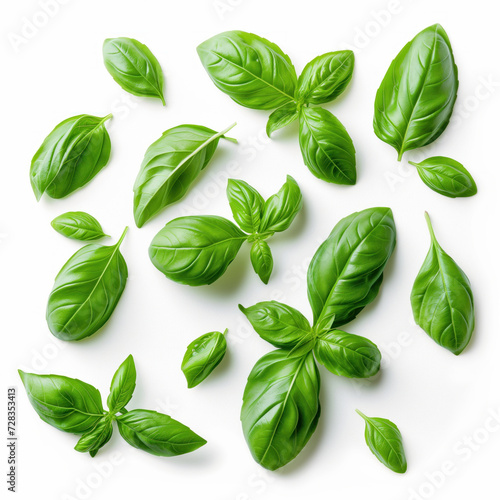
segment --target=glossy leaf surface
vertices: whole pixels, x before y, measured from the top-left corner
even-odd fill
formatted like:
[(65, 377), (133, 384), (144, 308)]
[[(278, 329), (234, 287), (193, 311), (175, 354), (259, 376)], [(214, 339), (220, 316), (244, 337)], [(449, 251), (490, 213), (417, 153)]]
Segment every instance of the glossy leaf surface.
[(253, 242), (250, 253), (251, 262), (254, 270), (264, 284), (268, 284), (274, 265), (271, 250), (266, 241), (261, 240), (257, 240)]
[(266, 127), (266, 132), (269, 138), (272, 134), (272, 133), (292, 123), (299, 118), (299, 113), (296, 102), (285, 104), (274, 111), (269, 117)]
[(107, 399), (107, 405), (111, 413), (115, 413), (122, 410), (127, 405), (131, 398), (135, 389), (136, 383), (136, 370), (134, 360), (131, 354), (129, 355), (116, 371), (112, 379), (110, 387), (110, 392)]
[(258, 231), (260, 226), (262, 211), (264, 204), (264, 200), (257, 190), (244, 181), (229, 178), (226, 192), (233, 217), (242, 230), (248, 233), (253, 233)]
[(93, 429), (82, 436), (75, 447), (75, 450), (84, 453), (88, 451), (93, 458), (97, 454), (98, 450), (104, 446), (111, 438), (113, 431), (112, 420), (107, 417), (102, 417)]
[(51, 223), (52, 227), (59, 233), (68, 238), (83, 241), (93, 241), (108, 236), (103, 231), (100, 223), (92, 216), (85, 212), (78, 211), (74, 212), (67, 212), (53, 219)]

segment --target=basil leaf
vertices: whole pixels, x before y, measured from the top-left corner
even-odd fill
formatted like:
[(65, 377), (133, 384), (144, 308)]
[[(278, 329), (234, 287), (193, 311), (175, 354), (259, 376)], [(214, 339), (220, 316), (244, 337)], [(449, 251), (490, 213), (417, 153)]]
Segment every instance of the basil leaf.
[(135, 389), (136, 383), (136, 370), (134, 360), (131, 354), (129, 355), (116, 371), (111, 381), (110, 392), (107, 399), (107, 406), (112, 414), (122, 410), (127, 405), (131, 398)]
[(103, 447), (111, 438), (113, 431), (112, 421), (107, 416), (101, 418), (93, 429), (82, 436), (76, 445), (74, 449), (82, 453), (89, 452), (92, 457), (96, 455), (99, 449)]
[(120, 37), (105, 40), (103, 46), (103, 51), (104, 63), (107, 69), (115, 81), (126, 91), (136, 96), (155, 97), (160, 99), (165, 107), (165, 102), (163, 93), (164, 83), (163, 73), (160, 65), (158, 61), (147, 46), (132, 38)]
[(250, 253), (251, 262), (254, 270), (264, 284), (268, 284), (273, 267), (273, 259), (270, 247), (264, 240), (257, 240), (253, 242)]
[(80, 340), (94, 334), (107, 322), (114, 310), (124, 290), (128, 274), (127, 265), (119, 249), (128, 228), (126, 228), (117, 244), (112, 246), (103, 246), (95, 244), (87, 245), (76, 252), (64, 265), (57, 276), (48, 301), (46, 316), (49, 328), (53, 335), (62, 340)]
[(80, 115), (66, 119), (57, 125), (54, 129), (46, 138), (34, 156), (31, 163), (30, 174), (31, 186), (38, 201), (45, 192), (48, 196), (57, 199), (62, 198), (87, 184), (108, 163), (111, 147), (109, 135), (104, 124), (113, 115), (109, 114), (103, 118), (87, 115)]
[(460, 354), (469, 343), (475, 326), (474, 301), (469, 279), (456, 263), (441, 247), (436, 239), (428, 214), (425, 214), (431, 237), (431, 245), (428, 253), (414, 283), (411, 294), (411, 303), (415, 321), (433, 340), (456, 355)]
[(272, 113), (269, 118), (266, 127), (266, 132), (269, 138), (271, 137), (272, 133), (288, 125), (297, 120), (299, 116), (299, 113), (296, 102), (292, 102), (283, 105)]
[(57, 375), (39, 375), (18, 371), (27, 393), (29, 401), (42, 420), (57, 429), (75, 434), (83, 434), (93, 429), (103, 416), (104, 412), (99, 391), (93, 386), (79, 380)]
[(292, 348), (298, 344), (305, 337), (309, 337), (312, 329), (307, 319), (297, 310), (285, 304), (275, 301), (270, 301), (266, 302), (260, 302), (248, 308), (239, 305), (239, 309), (243, 312), (259, 336), (274, 346), (287, 349)]
[(232, 213), (235, 220), (242, 230), (251, 233), (257, 232), (259, 229), (264, 200), (257, 190), (244, 181), (241, 180), (229, 179), (227, 186), (227, 196)]
[(119, 431), (121, 435), (131, 446), (157, 456), (163, 456), (167, 457), (180, 455), (194, 451), (204, 445), (207, 442), (186, 426), (166, 415), (154, 411), (146, 410), (132, 410), (132, 411), (116, 417)]
[(166, 224), (155, 236), (149, 248), (149, 256), (155, 267), (172, 280), (179, 283), (195, 286), (211, 284), (223, 275), (229, 265), (233, 261), (247, 236), (233, 223), (221, 217), (215, 216), (188, 216), (175, 219)]
[(87, 213), (79, 211), (75, 212), (66, 212), (55, 218), (51, 223), (52, 227), (59, 233), (68, 238), (84, 241), (90, 241), (99, 239), (110, 235), (104, 233), (100, 224), (94, 217)]
[(299, 141), (304, 163), (315, 176), (325, 181), (338, 184), (351, 185), (356, 184), (356, 163), (354, 146), (350, 137), (346, 130), (339, 120), (327, 110), (320, 108), (304, 108), (300, 110)]
[(438, 156), (427, 159), (419, 163), (409, 161), (408, 163), (416, 167), (419, 175), (423, 182), (430, 188), (438, 193), (451, 198), (462, 197), (469, 197), (477, 194), (477, 187), (470, 173), (466, 170), (462, 164), (450, 158)]
[(134, 219), (139, 228), (169, 205), (178, 201), (185, 196), (191, 185), (208, 164), (214, 154), (221, 137), (233, 141), (223, 135), (232, 128), (235, 124), (220, 133), (205, 127), (196, 125), (181, 125), (165, 131), (162, 136), (147, 149), (137, 178), (134, 185)]
[(407, 463), (402, 441), (402, 436), (397, 426), (392, 422), (386, 419), (377, 417), (368, 417), (358, 410), (355, 411), (365, 420), (365, 438), (367, 445), (380, 462), (393, 471), (397, 473), (405, 473), (407, 469)]
[(216, 86), (239, 104), (246, 107), (265, 110), (274, 109), (288, 102), (293, 101), (297, 80), (296, 72), (289, 58), (278, 46), (259, 36), (241, 31), (229, 31), (219, 34), (207, 40), (198, 46), (197, 51), (203, 66)]
[(392, 62), (377, 92), (375, 103), (374, 126), (375, 134), (383, 141), (395, 148), (398, 153), (398, 161), (402, 158), (404, 152), (428, 145), (439, 137), (448, 125), (457, 96), (458, 84), (457, 68), (455, 64), (452, 50), (447, 34), (440, 25), (436, 24), (425, 29), (415, 36), (401, 51)]
[(205, 380), (219, 364), (222, 360), (226, 352), (227, 344), (225, 337), (226, 330), (224, 334), (216, 331), (205, 334), (191, 342), (188, 346), (182, 362), (181, 368), (186, 378), (188, 384), (188, 388), (193, 388)]
[(308, 271), (308, 296), (313, 312), (315, 325), (319, 333), (349, 322), (368, 304), (375, 298), (381, 283), (383, 270), (394, 249), (396, 241), (396, 232), (392, 211), (388, 208), (379, 207), (356, 212), (343, 219), (335, 226), (327, 240), (320, 246), (310, 263)]
[(374, 375), (380, 370), (381, 354), (376, 345), (366, 338), (348, 333), (338, 330), (333, 330), (320, 335), (317, 339), (314, 349), (314, 353), (318, 362), (324, 366), (331, 372), (337, 375), (352, 378), (366, 378)]
[(285, 465), (295, 458), (307, 443), (316, 428), (320, 413), (319, 393), (320, 377), (313, 357), (311, 353), (302, 357), (288, 358), (288, 351), (278, 350), (265, 355), (257, 362), (249, 376), (244, 392), (241, 418), (244, 434), (254, 459), (266, 469), (274, 470)]
[(354, 68), (354, 53), (350, 50), (342, 50), (321, 55), (312, 60), (306, 65), (299, 78), (295, 97), (299, 102), (303, 102), (311, 104), (323, 104), (332, 101), (342, 94), (351, 80)]

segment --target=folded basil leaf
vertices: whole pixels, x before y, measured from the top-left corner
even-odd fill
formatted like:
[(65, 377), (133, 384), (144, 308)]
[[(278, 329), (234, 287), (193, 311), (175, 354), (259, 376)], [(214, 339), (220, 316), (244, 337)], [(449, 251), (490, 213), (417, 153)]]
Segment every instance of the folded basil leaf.
[(226, 192), (233, 217), (242, 230), (253, 234), (259, 230), (264, 200), (258, 191), (244, 181), (241, 180), (229, 179)]
[(110, 236), (104, 233), (100, 223), (94, 217), (87, 213), (79, 211), (74, 212), (68, 212), (64, 213), (52, 220), (51, 225), (57, 232), (68, 238), (83, 241), (91, 241), (103, 238), (103, 237)]
[(477, 194), (477, 187), (475, 182), (471, 175), (461, 163), (450, 158), (438, 156), (427, 159), (419, 163), (409, 161), (408, 163), (416, 167), (419, 175), (423, 182), (430, 188), (438, 193), (451, 198), (462, 197), (469, 197)]
[(304, 163), (315, 176), (325, 181), (338, 184), (349, 185), (355, 184), (357, 176), (356, 169), (355, 148), (349, 135), (339, 120), (327, 110), (320, 108), (309, 108), (303, 107), (300, 112), (299, 141)]
[(273, 268), (273, 259), (270, 247), (269, 246), (266, 241), (261, 240), (257, 240), (253, 242), (250, 253), (251, 262), (254, 270), (264, 284), (268, 284)]
[(212, 283), (222, 276), (231, 262), (233, 261), (247, 236), (234, 224), (228, 220), (217, 216), (188, 216), (175, 219), (166, 224), (155, 236), (149, 248), (150, 259), (157, 269), (161, 271), (168, 278), (176, 282), (193, 286), (207, 285)]
[(414, 283), (411, 294), (411, 303), (415, 322), (436, 342), (456, 355), (460, 354), (470, 342), (475, 324), (474, 301), (469, 279), (456, 263), (440, 246), (435, 236), (428, 214), (425, 214), (431, 237), (431, 245), (428, 253)]
[(402, 158), (404, 152), (428, 145), (439, 137), (448, 125), (457, 96), (458, 84), (458, 75), (450, 42), (446, 33), (440, 25), (436, 24), (425, 29), (415, 36), (401, 51), (392, 62), (376, 94), (374, 120), (373, 124), (375, 133), (380, 139), (395, 148), (398, 153), (398, 161)]
[(162, 136), (147, 149), (137, 178), (134, 185), (134, 219), (139, 228), (169, 205), (178, 201), (185, 196), (191, 185), (208, 164), (214, 154), (221, 137), (233, 141), (223, 135), (236, 125), (234, 124), (220, 133), (202, 126), (194, 125), (181, 125), (165, 131)]
[(216, 86), (240, 105), (255, 109), (274, 109), (288, 102), (293, 101), (297, 80), (296, 72), (289, 58), (278, 46), (259, 36), (241, 31), (228, 31), (219, 34), (207, 40), (198, 46), (197, 51), (203, 66)]
[(298, 101), (313, 104), (323, 104), (332, 101), (342, 94), (351, 80), (354, 68), (354, 54), (350, 49), (328, 53), (318, 56), (307, 64), (299, 77), (295, 96)]
[(166, 415), (155, 411), (145, 410), (132, 410), (116, 417), (119, 431), (122, 437), (132, 446), (157, 456), (161, 456), (170, 457), (185, 454), (196, 450), (206, 444), (206, 440), (203, 439), (186, 426)]
[(98, 450), (104, 446), (111, 438), (113, 430), (112, 420), (107, 416), (101, 418), (93, 429), (82, 436), (74, 448), (75, 450), (83, 453), (88, 452), (93, 457), (97, 454)]
[(338, 330), (333, 330), (318, 336), (314, 349), (314, 353), (318, 362), (324, 366), (331, 372), (337, 375), (352, 378), (366, 378), (374, 375), (380, 370), (381, 353), (375, 344), (369, 340), (363, 337)]
[(271, 137), (272, 133), (290, 124), (299, 118), (299, 114), (297, 104), (294, 102), (283, 105), (274, 111), (270, 116), (267, 123), (266, 128), (267, 137)]
[(368, 417), (358, 410), (355, 411), (365, 420), (365, 438), (367, 445), (380, 462), (393, 471), (397, 473), (405, 473), (407, 469), (407, 462), (400, 432), (397, 426), (392, 422), (386, 419), (377, 417)]
[(57, 375), (37, 375), (19, 370), (19, 374), (27, 393), (30, 403), (43, 421), (60, 430), (75, 434), (83, 434), (92, 430), (103, 416), (104, 412), (100, 393), (96, 388), (80, 380)]
[(188, 388), (193, 388), (205, 380), (220, 363), (225, 355), (227, 347), (227, 343), (225, 337), (227, 330), (223, 333), (215, 331), (205, 334), (191, 342), (188, 346), (182, 362), (181, 368), (186, 378), (188, 384)]
[(120, 411), (127, 405), (131, 398), (135, 389), (136, 383), (136, 370), (134, 360), (131, 354), (129, 355), (116, 371), (111, 381), (110, 392), (107, 399), (107, 405), (111, 413), (115, 413)]
[(85, 185), (94, 178), (101, 169), (105, 167), (109, 160), (111, 147), (109, 135), (105, 127), (105, 122), (113, 116), (110, 114), (102, 118), (89, 115), (80, 115), (69, 118), (59, 123), (46, 138), (34, 156), (31, 163), (30, 174), (31, 185), (37, 200), (45, 193), (52, 198), (58, 199), (66, 196)]
[(163, 73), (160, 65), (158, 61), (147, 46), (134, 39), (125, 37), (105, 39), (103, 46), (103, 51), (104, 63), (107, 69), (115, 81), (126, 91), (136, 96), (155, 97), (160, 99), (165, 106), (164, 94), (163, 96), (164, 80)]
[(119, 249), (128, 228), (126, 228), (117, 244), (110, 246), (103, 246), (95, 244), (89, 244), (77, 251), (66, 263), (60, 271), (55, 280), (54, 286), (48, 300), (46, 316), (48, 325), (52, 334), (62, 340), (80, 340), (94, 334), (107, 322), (114, 310), (124, 290), (128, 274), (127, 265)]
[(316, 429), (320, 413), (319, 393), (320, 383), (320, 376), (312, 354), (310, 353), (302, 357), (288, 357), (288, 352), (284, 350), (277, 350), (263, 356), (256, 364), (250, 374), (244, 391), (241, 418), (244, 435), (254, 458), (259, 464), (267, 469), (274, 470), (285, 465), (295, 458), (304, 447)]

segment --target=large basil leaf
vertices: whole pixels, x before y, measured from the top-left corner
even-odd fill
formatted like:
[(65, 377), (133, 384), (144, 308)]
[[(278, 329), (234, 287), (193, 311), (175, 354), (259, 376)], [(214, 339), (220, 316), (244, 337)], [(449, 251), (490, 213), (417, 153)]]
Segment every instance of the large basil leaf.
[(242, 230), (253, 234), (259, 230), (264, 200), (258, 191), (244, 181), (241, 180), (229, 179), (227, 186), (227, 196), (232, 213), (235, 220)]
[(319, 393), (320, 385), (320, 377), (312, 353), (299, 357), (289, 357), (286, 350), (277, 350), (264, 356), (257, 362), (249, 376), (244, 392), (241, 418), (244, 434), (254, 459), (263, 467), (274, 470), (285, 465), (295, 458), (307, 443), (316, 428), (320, 413)]
[(375, 298), (381, 283), (383, 270), (394, 249), (396, 241), (396, 232), (392, 212), (389, 208), (377, 207), (354, 213), (343, 219), (335, 226), (327, 240), (320, 246), (310, 263), (308, 271), (308, 296), (313, 312), (315, 326), (319, 333), (349, 322), (368, 304)]
[(104, 412), (100, 393), (95, 387), (79, 380), (57, 375), (39, 375), (18, 371), (26, 390), (29, 401), (42, 420), (60, 430), (76, 434), (83, 434), (92, 430), (100, 420)]
[(166, 207), (184, 197), (193, 182), (207, 165), (214, 154), (221, 137), (234, 141), (223, 136), (233, 125), (220, 133), (205, 127), (196, 125), (180, 125), (164, 132), (162, 136), (147, 149), (137, 178), (134, 185), (134, 216), (137, 226), (141, 227)]
[(127, 227), (117, 244), (112, 246), (103, 246), (95, 244), (87, 245), (76, 252), (64, 265), (57, 276), (51, 293), (48, 302), (46, 315), (49, 328), (53, 335), (63, 340), (80, 340), (94, 334), (107, 322), (114, 310), (124, 290), (128, 274), (127, 265), (119, 249), (127, 230)]
[(207, 442), (186, 426), (166, 415), (154, 411), (146, 410), (132, 410), (132, 411), (116, 417), (119, 431), (121, 435), (131, 446), (155, 455), (168, 457), (180, 455), (194, 451), (204, 445)]
[(53, 198), (59, 199), (68, 195), (87, 184), (101, 169), (105, 167), (109, 159), (111, 147), (109, 135), (105, 127), (105, 123), (112, 115), (110, 114), (102, 118), (88, 115), (80, 115), (66, 119), (55, 127), (53, 131), (48, 135), (32, 159), (30, 171), (31, 186), (38, 201), (44, 193)]
[(253, 242), (250, 253), (251, 262), (254, 270), (264, 284), (268, 284), (274, 263), (270, 247), (269, 246), (266, 241), (261, 240), (257, 240)]
[(127, 405), (131, 398), (135, 389), (136, 383), (136, 370), (134, 360), (131, 354), (129, 355), (116, 371), (111, 381), (110, 392), (107, 399), (107, 405), (111, 413), (115, 413), (122, 410)]
[(395, 148), (398, 153), (398, 161), (402, 158), (404, 152), (427, 145), (437, 139), (448, 125), (457, 95), (458, 85), (458, 76), (451, 46), (447, 34), (440, 25), (436, 24), (425, 29), (404, 47), (391, 64), (377, 92), (375, 103), (374, 130), (378, 137)]
[(108, 236), (103, 231), (100, 223), (94, 217), (87, 213), (79, 211), (75, 212), (67, 212), (53, 219), (51, 223), (52, 227), (59, 233), (69, 238), (84, 241), (93, 241)]
[(470, 341), (475, 326), (474, 302), (469, 280), (463, 271), (456, 263), (440, 246), (436, 239), (428, 214), (425, 214), (431, 237), (431, 245), (428, 253), (414, 283), (411, 295), (411, 301), (413, 313), (416, 322), (434, 341), (457, 355), (463, 351)]
[(354, 53), (349, 50), (341, 50), (343, 51), (332, 52), (321, 55), (312, 60), (306, 65), (299, 78), (295, 97), (298, 101), (313, 104), (323, 104), (331, 101), (337, 98), (345, 89), (351, 80), (354, 68)]
[(157, 97), (165, 104), (163, 92), (164, 84), (164, 79), (162, 70), (158, 61), (147, 46), (132, 38), (121, 37), (104, 40), (103, 51), (104, 63), (107, 69), (115, 81), (126, 91), (136, 96)]
[(355, 149), (351, 139), (345, 128), (337, 118), (328, 111), (319, 107), (313, 108), (301, 108), (300, 117), (299, 141), (304, 163), (315, 176), (328, 182), (346, 185), (352, 185), (356, 183), (356, 168)]
[(296, 102), (292, 102), (283, 105), (274, 111), (269, 117), (266, 127), (266, 132), (269, 138), (272, 134), (272, 133), (288, 125), (298, 119), (299, 115), (299, 110)]
[(149, 248), (150, 259), (155, 266), (170, 279), (179, 283), (195, 286), (211, 284), (224, 274), (229, 264), (233, 261), (247, 236), (234, 224), (226, 219), (216, 216), (188, 216), (175, 219), (166, 224), (155, 236)]
[(75, 446), (75, 450), (83, 453), (88, 452), (93, 457), (96, 455), (100, 448), (104, 446), (111, 438), (113, 430), (112, 420), (107, 416), (101, 418), (95, 427), (90, 431), (83, 435)]
[(275, 109), (290, 101), (293, 101), (297, 80), (296, 72), (289, 58), (278, 46), (259, 36), (241, 31), (228, 31), (217, 35), (207, 40), (198, 46), (197, 51), (203, 65), (216, 86), (238, 103), (246, 107), (257, 109)]

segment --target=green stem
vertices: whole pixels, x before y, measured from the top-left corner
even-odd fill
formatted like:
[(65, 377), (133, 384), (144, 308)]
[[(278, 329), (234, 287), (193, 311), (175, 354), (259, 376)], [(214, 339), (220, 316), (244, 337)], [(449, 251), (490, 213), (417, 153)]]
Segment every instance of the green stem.
[(398, 152), (398, 157), (397, 161), (400, 162), (402, 159), (404, 152), (403, 150), (402, 150)]
[(428, 213), (427, 211), (423, 214), (425, 214), (425, 217), (428, 228), (430, 233), (431, 239), (434, 243), (436, 240), (436, 239), (432, 224)]
[(358, 413), (358, 415), (359, 415), (365, 420), (366, 420), (369, 418), (358, 409), (355, 409), (356, 413)]
[(101, 123), (103, 123), (112, 118), (113, 116), (113, 114), (111, 113), (107, 115), (102, 119)]
[(129, 227), (127, 226), (126, 226), (119, 240), (115, 246), (119, 248), (125, 237), (128, 231)]
[(228, 332), (228, 328), (226, 328), (223, 333), (224, 338)]
[(238, 124), (235, 121), (234, 123), (222, 131), (221, 131), (219, 135), (226, 140), (227, 140), (236, 144), (238, 144), (238, 142), (236, 139), (228, 137), (227, 137), (224, 135)]
[(408, 161), (409, 164), (414, 166), (418, 168), (420, 165), (418, 163), (410, 161)]

